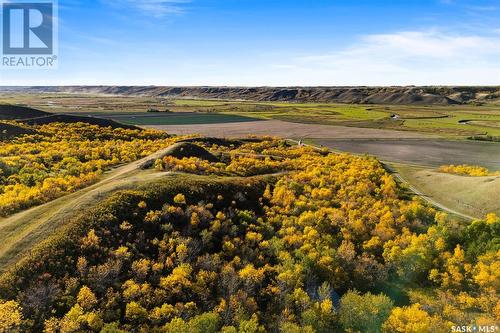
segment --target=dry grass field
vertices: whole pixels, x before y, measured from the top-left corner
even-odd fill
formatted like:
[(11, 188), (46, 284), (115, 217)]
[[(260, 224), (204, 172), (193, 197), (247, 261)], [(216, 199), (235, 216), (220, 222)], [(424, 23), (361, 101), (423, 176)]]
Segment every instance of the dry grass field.
[(500, 196), (500, 176), (488, 177), (473, 177), (463, 176), (441, 173), (431, 169), (426, 169), (419, 167), (404, 165), (396, 165), (395, 168), (403, 177), (417, 189), (432, 199), (465, 214), (480, 218), (488, 213), (492, 212), (500, 214), (500, 202), (498, 199)]

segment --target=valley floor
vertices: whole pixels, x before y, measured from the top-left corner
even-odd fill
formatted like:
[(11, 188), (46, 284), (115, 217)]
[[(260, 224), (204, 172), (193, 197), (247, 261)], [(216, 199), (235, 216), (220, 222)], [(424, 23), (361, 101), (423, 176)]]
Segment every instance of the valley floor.
[(172, 134), (190, 134), (197, 133), (204, 136), (223, 137), (241, 137), (251, 135), (255, 135), (260, 136), (265, 135), (298, 139), (310, 139), (315, 138), (330, 139), (412, 139), (433, 138), (433, 135), (423, 134), (405, 131), (399, 131), (369, 128), (359, 128), (342, 126), (298, 123), (276, 120), (269, 120), (267, 121), (244, 122), (234, 123), (198, 124), (182, 125), (178, 124), (172, 125), (151, 125), (143, 127), (164, 130)]
[(145, 127), (164, 130), (169, 133), (182, 135), (198, 133), (204, 136), (219, 137), (241, 137), (251, 135), (266, 135), (283, 137), (315, 143), (331, 149), (361, 154), (369, 154), (381, 159), (393, 162), (416, 164), (432, 167), (437, 167), (448, 164), (467, 164), (480, 165), (495, 170), (500, 170), (500, 145), (496, 143), (472, 141), (464, 141), (444, 140), (436, 136), (409, 132), (380, 129), (360, 128), (326, 125), (292, 123), (282, 121), (273, 120), (255, 122), (185, 125), (157, 125)]

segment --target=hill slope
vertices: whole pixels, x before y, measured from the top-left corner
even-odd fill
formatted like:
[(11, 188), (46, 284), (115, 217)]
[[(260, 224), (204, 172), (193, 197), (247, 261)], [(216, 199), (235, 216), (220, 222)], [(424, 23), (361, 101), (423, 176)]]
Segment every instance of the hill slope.
[[(65, 219), (65, 224), (0, 276), (0, 312), (5, 316), (0, 322), (0, 332), (198, 332), (208, 333), (225, 332), (409, 332), (416, 326), (423, 332), (448, 332), (456, 321), (495, 323), (498, 278), (493, 274), (500, 263), (498, 256), (500, 221), (493, 213), (484, 221), (476, 221), (469, 226), (463, 225), (406, 196), (375, 159), (344, 154), (333, 154), (308, 147), (290, 146), (278, 139), (267, 139), (260, 142), (245, 143), (236, 149), (199, 142), (199, 147), (230, 156), (225, 162), (210, 163), (201, 159), (164, 157), (155, 163), (155, 170), (130, 170), (137, 181), (147, 174), (147, 181), (131, 190), (120, 190), (78, 215)], [(481, 307), (476, 307), (475, 299), (485, 300)]]
[(131, 129), (138, 129), (135, 126), (122, 124), (110, 119), (106, 119), (94, 117), (80, 116), (60, 114), (55, 114), (27, 107), (15, 105), (0, 105), (0, 120), (15, 120), (30, 125), (41, 125), (53, 123), (76, 123), (81, 122), (93, 125), (97, 125), (103, 127), (111, 127), (114, 129), (118, 128)]
[(14, 125), (0, 122), (0, 140), (8, 139), (19, 136), (20, 135), (33, 133), (33, 131), (29, 129)]
[(496, 101), (500, 100), (500, 87), (416, 87), (412, 86), (404, 87), (172, 87), (150, 86), (41, 86), (37, 87), (3, 87), (0, 91), (9, 92), (24, 92), (35, 93), (52, 92), (127, 95), (139, 95), (178, 98), (223, 99), (235, 99), (261, 101), (326, 102), (368, 104), (405, 104), (444, 105)]
[(131, 129), (139, 129), (132, 125), (128, 125), (119, 123), (113, 120), (94, 117), (82, 116), (67, 115), (59, 114), (49, 114), (48, 116), (21, 120), (21, 122), (31, 125), (41, 125), (53, 123), (76, 123), (81, 122), (102, 127), (110, 127), (114, 129), (118, 128)]
[(48, 116), (50, 113), (35, 109), (27, 107), (14, 105), (0, 105), (0, 120), (16, 120), (32, 118)]

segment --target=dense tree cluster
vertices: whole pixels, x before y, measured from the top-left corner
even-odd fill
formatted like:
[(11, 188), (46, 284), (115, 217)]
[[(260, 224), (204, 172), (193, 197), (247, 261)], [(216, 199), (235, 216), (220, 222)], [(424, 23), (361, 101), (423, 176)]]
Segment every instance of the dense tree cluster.
[(492, 172), (485, 168), (480, 166), (464, 165), (446, 165), (440, 167), (439, 170), (441, 172), (460, 175), (476, 177), (491, 176), (495, 176), (500, 175), (500, 172)]
[(0, 216), (5, 216), (26, 208), (46, 202), (58, 197), (94, 183), (105, 170), (116, 165), (133, 161), (152, 153), (163, 147), (168, 146), (172, 141), (165, 133), (149, 130), (113, 129), (109, 127), (102, 127), (80, 123), (73, 124), (54, 123), (46, 125), (30, 127), (32, 134), (26, 135), (10, 140), (0, 141)]
[(220, 156), (220, 161), (211, 163), (194, 157), (178, 158), (166, 157), (156, 162), (156, 169), (191, 172), (196, 175), (169, 177), (147, 188), (119, 193), (70, 224), (0, 279), (0, 329), (54, 332), (298, 332), (449, 332), (451, 325), (491, 324), (500, 319), (498, 292), (500, 285), (500, 220), (494, 213), (469, 225), (462, 224), (424, 205), (421, 201), (404, 197), (393, 179), (375, 159), (320, 151), (305, 147), (289, 147), (281, 140), (267, 139), (231, 147), (199, 143)]

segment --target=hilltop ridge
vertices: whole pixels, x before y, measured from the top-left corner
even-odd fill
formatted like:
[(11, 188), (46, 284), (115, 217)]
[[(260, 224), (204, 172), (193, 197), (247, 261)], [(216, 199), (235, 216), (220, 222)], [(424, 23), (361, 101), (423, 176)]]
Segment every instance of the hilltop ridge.
[(154, 86), (34, 86), (30, 87), (0, 87), (0, 92), (47, 93), (73, 93), (163, 97), (168, 98), (186, 98), (268, 101), (311, 102), (325, 102), (355, 104), (383, 104), (408, 105), (412, 104), (429, 105), (443, 105), (481, 103), (500, 101), (500, 86), (472, 87), (454, 87), (436, 86), (418, 87), (414, 86), (398, 87), (221, 87), (200, 86), (196, 87)]

